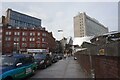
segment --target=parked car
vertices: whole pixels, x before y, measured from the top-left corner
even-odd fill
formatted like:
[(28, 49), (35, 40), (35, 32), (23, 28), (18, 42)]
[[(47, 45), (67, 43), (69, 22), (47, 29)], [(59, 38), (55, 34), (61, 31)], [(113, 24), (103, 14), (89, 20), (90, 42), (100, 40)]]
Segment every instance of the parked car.
[(2, 58), (2, 64), (0, 64), (0, 70), (1, 68), (0, 72), (1, 70), (0, 76), (0, 80), (15, 80), (27, 77), (28, 76), (34, 74), (37, 69), (37, 66), (34, 62), (34, 57), (30, 55), (20, 54), (16, 54), (12, 55), (2, 55), (1, 60)]
[(74, 57), (74, 60), (77, 60), (77, 57)]
[(52, 62), (54, 63), (58, 61), (58, 55), (56, 54), (52, 54)]
[(60, 60), (64, 58), (64, 55), (62, 54), (58, 54), (58, 59)]
[(52, 56), (50, 54), (46, 53), (38, 53), (34, 55), (35, 61), (37, 64), (38, 68), (45, 68), (52, 64)]

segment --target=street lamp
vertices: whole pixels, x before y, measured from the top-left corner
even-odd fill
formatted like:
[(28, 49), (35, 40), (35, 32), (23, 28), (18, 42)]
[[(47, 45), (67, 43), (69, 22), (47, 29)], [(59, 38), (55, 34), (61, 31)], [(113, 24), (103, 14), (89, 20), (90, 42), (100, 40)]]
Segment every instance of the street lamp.
[(62, 32), (62, 38), (64, 38), (64, 33), (62, 29), (59, 29), (58, 32)]
[(63, 54), (65, 49), (64, 39), (63, 30), (61, 29), (58, 30), (59, 33), (62, 32), (62, 38), (60, 43), (61, 43), (62, 50)]

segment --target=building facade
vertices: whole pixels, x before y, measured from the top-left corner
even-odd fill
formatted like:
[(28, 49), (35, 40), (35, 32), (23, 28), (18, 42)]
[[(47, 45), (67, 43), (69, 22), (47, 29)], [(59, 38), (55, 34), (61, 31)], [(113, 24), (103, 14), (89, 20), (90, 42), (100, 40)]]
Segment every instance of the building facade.
[(2, 26), (3, 26), (0, 22), (0, 55), (2, 52)]
[(47, 31), (45, 29), (41, 30), (41, 28), (18, 28), (20, 29), (16, 28), (6, 27), (7, 28), (3, 28), (2, 39), (2, 45), (3, 43), (2, 48), (3, 49), (2, 52), (5, 53), (9, 53), (18, 51), (21, 52), (26, 52), (28, 48), (29, 49), (48, 49), (52, 52), (54, 50), (55, 44), (55, 38), (53, 38), (53, 36)]
[(67, 42), (67, 38), (63, 37), (64, 38), (60, 40), (60, 41), (62, 48), (62, 53), (66, 52), (65, 51), (65, 49)]
[(84, 13), (80, 13), (76, 16), (74, 18), (74, 37), (80, 37), (91, 36), (95, 36), (103, 34), (108, 32), (108, 28), (103, 25), (96, 20), (97, 19), (92, 18), (87, 15), (86, 15), (85, 11)]
[(8, 9), (7, 12), (5, 23), (5, 25), (8, 25), (12, 27), (18, 27), (16, 26), (23, 27), (41, 27), (41, 19), (36, 18), (22, 13), (15, 11), (11, 9)]
[[(25, 24), (20, 23), (19, 25), (16, 23), (11, 24), (13, 23), (10, 21), (14, 19), (9, 18), (9, 20), (7, 15), (5, 18), (4, 16), (2, 21), (4, 25), (2, 27), (2, 54), (9, 54), (13, 52), (27, 52), (29, 50), (33, 51), (34, 50), (40, 50), (38, 51), (46, 50), (50, 52), (54, 52), (54, 49), (56, 45), (55, 39), (52, 34), (52, 32), (48, 32), (44, 27), (41, 27), (41, 20), (30, 16), (29, 17), (28, 19), (32, 20), (34, 22), (34, 25), (28, 25), (26, 26), (24, 25), (28, 23), (31, 24), (33, 24), (33, 23), (28, 20), (27, 22), (26, 20), (26, 23), (24, 21), (20, 20), (21, 21)], [(27, 15), (25, 16), (24, 14), (22, 15), (20, 15), (22, 16), (18, 18), (27, 17), (29, 16)], [(16, 13), (21, 14), (23, 13), (19, 13), (15, 11)], [(7, 14), (9, 13), (7, 9)], [(19, 23), (19, 21), (17, 22)], [(35, 26), (36, 25), (38, 26)]]

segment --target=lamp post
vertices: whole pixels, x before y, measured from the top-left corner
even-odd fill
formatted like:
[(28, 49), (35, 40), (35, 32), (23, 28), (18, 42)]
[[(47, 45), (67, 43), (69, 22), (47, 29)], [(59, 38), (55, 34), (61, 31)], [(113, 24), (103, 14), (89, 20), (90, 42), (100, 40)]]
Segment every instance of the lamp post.
[(64, 38), (64, 31), (61, 29), (59, 29), (58, 32), (62, 32), (62, 38)]
[(60, 44), (61, 42), (62, 52), (63, 54), (65, 49), (64, 39), (63, 30), (61, 29), (58, 30), (59, 33), (62, 32), (62, 38)]

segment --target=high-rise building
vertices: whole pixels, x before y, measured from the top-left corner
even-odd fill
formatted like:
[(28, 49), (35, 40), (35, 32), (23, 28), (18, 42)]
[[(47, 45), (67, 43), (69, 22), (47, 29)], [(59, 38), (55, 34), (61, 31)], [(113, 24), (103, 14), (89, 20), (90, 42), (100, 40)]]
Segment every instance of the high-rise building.
[(80, 37), (91, 36), (95, 36), (103, 34), (108, 32), (108, 28), (103, 25), (96, 20), (97, 19), (92, 18), (87, 15), (86, 15), (85, 11), (84, 13), (80, 13), (76, 16), (74, 18), (74, 37)]
[(17, 26), (22, 27), (41, 27), (41, 19), (30, 16), (19, 12), (15, 11), (11, 9), (8, 9), (7, 12), (6, 18), (5, 25), (8, 25), (12, 27), (19, 27)]

